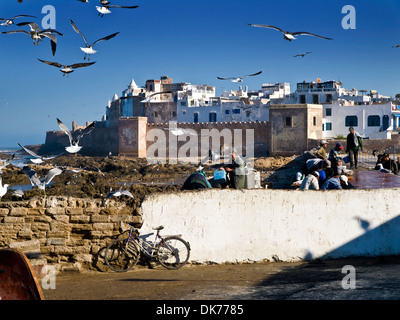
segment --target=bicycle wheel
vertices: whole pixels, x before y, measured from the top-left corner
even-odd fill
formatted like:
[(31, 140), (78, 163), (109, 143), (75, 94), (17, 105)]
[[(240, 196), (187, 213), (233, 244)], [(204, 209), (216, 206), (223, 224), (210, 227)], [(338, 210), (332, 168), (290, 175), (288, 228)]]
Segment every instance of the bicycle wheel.
[(188, 242), (177, 236), (171, 236), (167, 237), (158, 244), (157, 249), (158, 254), (157, 256), (158, 260), (162, 266), (168, 269), (178, 269), (184, 266), (188, 262), (190, 254), (190, 246)]
[(105, 252), (105, 261), (108, 267), (112, 270), (116, 272), (125, 272), (129, 270), (134, 267), (137, 263), (139, 258), (140, 252), (132, 239), (130, 239), (128, 243), (128, 238), (123, 239), (117, 239), (110, 243)]

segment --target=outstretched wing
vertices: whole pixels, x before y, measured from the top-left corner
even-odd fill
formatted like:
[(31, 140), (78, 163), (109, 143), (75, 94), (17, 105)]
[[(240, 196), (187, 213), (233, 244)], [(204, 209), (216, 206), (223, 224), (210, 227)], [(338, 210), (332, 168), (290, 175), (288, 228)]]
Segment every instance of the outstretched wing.
[(86, 127), (86, 128), (82, 130), (78, 136), (77, 136), (76, 140), (78, 143), (80, 139), (85, 135), (89, 134), (93, 130), (95, 126), (95, 122), (92, 122), (91, 124)]
[(329, 38), (317, 35), (312, 33), (306, 32), (296, 32), (291, 34), (296, 35), (307, 35), (316, 37), (328, 40), (334, 40), (331, 38)]
[(58, 168), (54, 168), (50, 170), (49, 171), (46, 176), (44, 180), (44, 184), (46, 185), (50, 183), (54, 177), (62, 173), (63, 171), (62, 169)]
[(32, 22), (24, 22), (16, 24), (18, 26), (24, 26), (29, 25), (31, 29), (37, 32), (40, 32), (41, 31), (39, 27), (36, 23)]
[(68, 135), (71, 146), (72, 145), (72, 141), (73, 141), (72, 135), (70, 131), (63, 123), (60, 119), (56, 118), (59, 126), (62, 131), (63, 131)]
[(107, 5), (107, 7), (123, 8), (131, 9), (139, 7), (140, 6), (126, 6), (112, 5)]
[(268, 28), (276, 30), (280, 32), (285, 33), (285, 31), (275, 26), (270, 25), (258, 24), (247, 24), (250, 26), (264, 28)]
[(36, 173), (36, 171), (28, 166), (24, 166), (22, 169), (22, 172), (26, 174), (28, 177), (32, 185), (35, 186), (35, 185), (38, 186), (41, 184), (39, 179)]
[(226, 78), (220, 77), (217, 76), (217, 79), (224, 80), (237, 79), (234, 77), (230, 77)]
[(55, 62), (46, 61), (39, 59), (38, 59), (39, 61), (49, 65), (54, 66), (60, 68), (64, 66), (59, 63)]
[(54, 56), (56, 51), (57, 45), (57, 39), (55, 35), (45, 32), (41, 32), (40, 34), (50, 39), (51, 40), (50, 43), (51, 43), (52, 55)]
[(95, 63), (96, 62), (92, 62), (88, 63), (79, 63), (71, 65), (69, 66), (74, 69), (75, 69), (83, 67), (89, 66)]
[(253, 76), (254, 76), (258, 75), (262, 73), (262, 71), (259, 71), (259, 72), (252, 74), (241, 77), (242, 78)]
[(70, 21), (70, 22), (72, 26), (75, 31), (76, 32), (81, 35), (86, 45), (89, 46), (87, 41), (85, 37), (80, 31), (72, 20), (71, 18)]
[(7, 34), (20, 33), (24, 33), (28, 35), (30, 35), (30, 34), (28, 31), (24, 30), (11, 30), (13, 31), (2, 32), (3, 34)]
[(31, 150), (28, 149), (23, 146), (19, 143), (18, 144), (19, 146), (29, 154), (36, 158), (41, 158), (40, 156)]
[(115, 32), (117, 33), (114, 33), (108, 36), (104, 37), (100, 39), (99, 39), (92, 44), (92, 47), (97, 43), (101, 41), (109, 40), (113, 38), (118, 34), (119, 34), (119, 32)]

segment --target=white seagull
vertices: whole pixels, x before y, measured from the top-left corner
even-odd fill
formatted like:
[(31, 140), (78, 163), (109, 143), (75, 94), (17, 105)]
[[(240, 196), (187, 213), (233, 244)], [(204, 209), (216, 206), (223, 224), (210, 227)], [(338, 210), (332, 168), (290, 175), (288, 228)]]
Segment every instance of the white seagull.
[(26, 174), (28, 177), (30, 181), (32, 186), (36, 186), (41, 190), (45, 190), (45, 186), (49, 184), (55, 176), (59, 175), (64, 171), (58, 167), (50, 169), (42, 181), (41, 181), (37, 175), (36, 171), (28, 166), (24, 166), (22, 170), (22, 172)]
[(285, 31), (275, 26), (270, 25), (256, 24), (248, 24), (249, 26), (265, 28), (268, 28), (276, 30), (284, 34), (284, 39), (291, 41), (297, 39), (295, 36), (301, 35), (305, 35), (317, 37), (323, 39), (330, 40), (334, 40), (331, 38), (329, 38), (317, 35), (312, 33), (306, 32), (293, 32)]
[(2, 164), (0, 166), (0, 174), (2, 173), (2, 169), (6, 167), (7, 165), (11, 164), (11, 161), (15, 158), (15, 154), (14, 153), (11, 157), (11, 158), (3, 160), (1, 158), (0, 161)]
[(299, 57), (299, 56), (303, 57), (308, 54), (313, 53), (311, 52), (306, 52), (304, 53), (295, 55), (294, 57)]
[(98, 15), (102, 17), (106, 14), (110, 14), (112, 12), (108, 9), (113, 8), (120, 8), (131, 9), (138, 8), (138, 6), (124, 6), (114, 5), (110, 5), (110, 2), (106, 0), (100, 0), (100, 2), (101, 6), (96, 6), (96, 8), (99, 13)]
[(7, 192), (9, 186), (8, 184), (4, 184), (3, 186), (2, 182), (2, 178), (0, 176), (0, 198), (4, 196)]
[(233, 80), (231, 81), (235, 83), (242, 82), (243, 82), (243, 78), (250, 77), (250, 76), (254, 76), (258, 75), (262, 73), (262, 71), (259, 71), (259, 72), (252, 74), (239, 77), (230, 77), (226, 78), (218, 77), (217, 75), (217, 79), (222, 80)]
[(163, 94), (168, 94), (173, 92), (171, 91), (164, 91), (162, 92), (157, 92), (152, 94), (148, 96), (144, 99), (139, 102), (144, 103), (146, 104), (146, 107), (148, 107), (152, 98), (156, 95)]
[(187, 135), (191, 135), (196, 136), (197, 134), (195, 130), (191, 129), (185, 129), (174, 127), (170, 128), (164, 128), (162, 129), (168, 131), (172, 134), (176, 136)]
[(72, 153), (76, 153), (80, 151), (82, 147), (83, 146), (79, 146), (79, 140), (85, 135), (90, 133), (94, 128), (95, 122), (93, 122), (80, 132), (78, 136), (74, 139), (72, 134), (69, 129), (65, 126), (61, 120), (57, 118), (57, 121), (60, 128), (62, 130), (66, 133), (69, 138), (70, 144), (71, 145), (65, 148), (67, 152)]
[(44, 60), (38, 59), (39, 61), (52, 66), (58, 67), (63, 74), (64, 77), (67, 73), (67, 76), (69, 76), (69, 74), (75, 71), (74, 69), (90, 66), (96, 62), (78, 63), (70, 65), (64, 65), (57, 62), (46, 61)]
[(4, 21), (4, 22), (0, 24), (0, 25), (4, 25), (6, 27), (11, 26), (9, 25), (15, 24), (14, 21), (14, 19), (21, 17), (28, 17), (37, 18), (37, 17), (29, 15), (18, 15), (12, 18), (0, 18), (0, 21)]
[(33, 45), (38, 45), (41, 40), (46, 37), (50, 39), (51, 44), (52, 54), (54, 56), (56, 51), (57, 43), (57, 39), (55, 35), (56, 34), (63, 36), (61, 33), (53, 29), (49, 29), (41, 30), (37, 24), (32, 22), (23, 22), (25, 23), (20, 23), (16, 25), (19, 26), (24, 26), (28, 25), (30, 27), (30, 31), (29, 32), (24, 30), (16, 30), (4, 32), (2, 32), (3, 34), (22, 33), (29, 35), (33, 41)]
[(86, 60), (86, 55), (88, 55), (88, 61), (90, 61), (90, 56), (91, 54), (95, 54), (97, 51), (93, 49), (93, 46), (99, 42), (109, 40), (115, 37), (119, 32), (114, 33), (110, 35), (97, 40), (93, 44), (89, 45), (85, 37), (77, 27), (74, 22), (70, 19), (71, 24), (73, 28), (77, 33), (81, 35), (84, 41), (86, 46), (83, 48), (84, 47), (79, 48), (85, 53), (84, 60)]
[(130, 192), (127, 190), (118, 190), (120, 191), (111, 192), (106, 196), (106, 200), (107, 199), (113, 196), (117, 196), (116, 197), (124, 195), (129, 197), (134, 198), (134, 197), (131, 192)]
[(56, 158), (56, 156), (47, 157), (41, 156), (37, 154), (31, 150), (23, 146), (19, 143), (18, 144), (23, 150), (35, 158), (30, 159), (31, 162), (37, 164), (43, 163), (43, 162), (47, 160)]

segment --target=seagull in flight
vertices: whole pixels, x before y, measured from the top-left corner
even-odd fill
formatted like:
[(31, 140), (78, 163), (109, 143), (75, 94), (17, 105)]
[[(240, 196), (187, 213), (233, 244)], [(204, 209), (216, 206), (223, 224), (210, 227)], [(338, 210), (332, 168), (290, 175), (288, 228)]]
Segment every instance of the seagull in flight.
[(157, 95), (164, 94), (168, 94), (173, 92), (171, 91), (164, 91), (162, 92), (157, 92), (152, 94), (148, 96), (144, 99), (139, 102), (144, 103), (146, 104), (146, 108), (149, 105), (152, 98)]
[(95, 63), (95, 62), (82, 63), (78, 63), (70, 65), (63, 65), (57, 62), (52, 62), (39, 59), (38, 60), (46, 64), (54, 66), (60, 68), (60, 70), (63, 74), (64, 77), (67, 73), (67, 76), (69, 76), (69, 74), (75, 71), (74, 69), (85, 67), (89, 66)]
[(106, 0), (100, 0), (100, 2), (101, 6), (96, 6), (96, 8), (99, 13), (98, 15), (102, 17), (106, 14), (110, 14), (112, 12), (108, 9), (113, 8), (120, 8), (131, 9), (138, 8), (138, 6), (124, 6), (114, 5), (110, 5), (110, 2)]
[(224, 80), (233, 80), (231, 81), (235, 83), (242, 82), (243, 82), (243, 79), (247, 77), (254, 76), (258, 75), (262, 73), (262, 71), (259, 71), (259, 72), (252, 74), (239, 77), (230, 77), (226, 78), (218, 77), (217, 75), (217, 79)]
[(28, 166), (24, 166), (22, 169), (22, 172), (25, 173), (28, 177), (30, 181), (32, 186), (37, 186), (39, 190), (45, 190), (45, 186), (49, 184), (55, 176), (59, 175), (64, 171), (58, 167), (50, 169), (42, 181), (41, 181), (37, 175), (36, 171)]
[(86, 60), (86, 55), (88, 55), (88, 61), (90, 61), (90, 56), (91, 54), (95, 54), (97, 51), (93, 49), (93, 46), (99, 42), (109, 40), (115, 37), (119, 32), (114, 33), (110, 35), (97, 40), (93, 44), (89, 45), (85, 37), (77, 27), (75, 23), (70, 19), (71, 24), (73, 28), (77, 33), (81, 35), (85, 43), (86, 47), (84, 48), (81, 47), (81, 50), (85, 53), (84, 60)]
[(37, 17), (29, 15), (18, 15), (12, 18), (0, 18), (0, 21), (4, 21), (4, 22), (0, 24), (1, 25), (5, 25), (3, 26), (8, 27), (10, 25), (15, 24), (14, 21), (14, 19), (22, 17), (28, 17), (37, 18)]
[(79, 146), (79, 140), (85, 135), (89, 134), (94, 128), (95, 122), (93, 122), (80, 132), (78, 136), (74, 139), (72, 134), (71, 132), (60, 119), (56, 118), (59, 126), (61, 130), (65, 132), (69, 138), (70, 144), (71, 145), (65, 148), (67, 152), (72, 153), (76, 153), (80, 151), (82, 147), (83, 146)]
[(28, 25), (30, 27), (30, 31), (29, 32), (25, 30), (14, 30), (5, 32), (1, 32), (4, 34), (23, 33), (29, 35), (33, 41), (33, 45), (38, 45), (41, 40), (46, 37), (50, 39), (51, 44), (52, 54), (54, 56), (56, 51), (57, 43), (57, 39), (55, 35), (56, 34), (63, 36), (61, 33), (53, 29), (49, 29), (41, 30), (37, 24), (32, 22), (26, 22), (17, 24), (15, 25), (19, 26), (24, 26)]
[(395, 44), (397, 45), (392, 46), (392, 48), (396, 48), (400, 47), (400, 44)]
[(37, 164), (43, 163), (44, 161), (56, 158), (56, 156), (46, 157), (41, 156), (37, 154), (31, 150), (23, 146), (19, 143), (18, 144), (23, 150), (35, 158), (30, 159), (31, 162)]
[(319, 36), (319, 35), (307, 32), (293, 32), (285, 31), (275, 26), (270, 25), (256, 24), (247, 24), (250, 26), (264, 28), (268, 28), (276, 30), (280, 32), (284, 35), (284, 39), (291, 41), (297, 39), (295, 36), (304, 35), (312, 36), (317, 37), (323, 39), (329, 40), (333, 40), (332, 38), (322, 37), (324, 36)]
[(134, 197), (131, 192), (130, 192), (127, 190), (117, 190), (119, 191), (111, 192), (106, 196), (106, 199), (111, 198), (109, 197), (115, 196), (117, 197), (122, 196), (124, 195), (129, 197), (134, 198)]
[(303, 57), (308, 54), (313, 53), (311, 52), (306, 52), (304, 53), (295, 55), (294, 57), (299, 57), (299, 56)]

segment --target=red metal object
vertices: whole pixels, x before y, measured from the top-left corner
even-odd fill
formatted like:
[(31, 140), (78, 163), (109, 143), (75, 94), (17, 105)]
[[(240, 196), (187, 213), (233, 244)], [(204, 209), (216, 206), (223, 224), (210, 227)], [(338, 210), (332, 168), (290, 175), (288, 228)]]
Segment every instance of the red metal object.
[(25, 254), (21, 251), (13, 249), (0, 249), (0, 300), (45, 300), (42, 291), (35, 274), (29, 261)]

